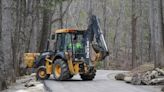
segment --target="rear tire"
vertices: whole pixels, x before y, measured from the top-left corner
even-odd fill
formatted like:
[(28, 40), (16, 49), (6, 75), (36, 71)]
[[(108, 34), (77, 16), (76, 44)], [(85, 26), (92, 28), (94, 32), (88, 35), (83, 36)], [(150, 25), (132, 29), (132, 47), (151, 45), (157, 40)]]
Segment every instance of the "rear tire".
[(80, 74), (82, 80), (86, 81), (90, 81), (94, 79), (96, 74), (96, 72), (94, 70), (93, 72), (85, 74)]
[(46, 69), (46, 67), (44, 66), (40, 66), (37, 70), (36, 75), (36, 79), (39, 80), (45, 80), (49, 78), (50, 76), (50, 74), (47, 74)]
[(57, 59), (57, 61), (56, 59), (53, 65), (53, 75), (55, 79), (55, 80), (62, 81), (60, 80), (65, 80), (69, 79), (70, 76), (69, 71), (68, 65), (65, 61), (61, 59)]

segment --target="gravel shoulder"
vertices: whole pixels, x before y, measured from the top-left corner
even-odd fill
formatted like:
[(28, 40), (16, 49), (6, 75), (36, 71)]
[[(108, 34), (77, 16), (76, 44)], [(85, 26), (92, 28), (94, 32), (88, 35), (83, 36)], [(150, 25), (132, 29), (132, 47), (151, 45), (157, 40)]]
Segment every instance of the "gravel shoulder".
[(44, 85), (41, 81), (36, 81), (35, 76), (35, 75), (31, 75), (29, 76), (25, 76), (21, 77), (15, 81), (17, 82), (12, 84), (8, 87), (9, 88), (1, 92), (46, 92)]

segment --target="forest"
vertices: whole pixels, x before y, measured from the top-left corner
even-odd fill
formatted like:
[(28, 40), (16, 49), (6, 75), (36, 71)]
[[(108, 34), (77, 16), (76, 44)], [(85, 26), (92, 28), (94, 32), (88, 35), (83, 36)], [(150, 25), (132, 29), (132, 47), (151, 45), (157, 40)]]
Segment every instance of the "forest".
[(0, 73), (0, 90), (6, 89), (8, 85), (15, 82), (17, 77), (21, 76), (24, 67), (23, 58), (24, 53), (31, 52), (41, 52), (45, 51), (47, 45), (47, 41), (51, 38), (51, 31), (63, 28), (87, 29), (88, 23), (88, 19), (92, 14), (96, 15), (99, 19), (102, 30), (110, 53), (108, 57), (102, 62), (98, 63), (97, 68), (106, 70), (111, 69), (125, 70), (129, 70), (144, 64), (152, 64), (156, 67), (164, 67), (164, 0), (0, 0)]

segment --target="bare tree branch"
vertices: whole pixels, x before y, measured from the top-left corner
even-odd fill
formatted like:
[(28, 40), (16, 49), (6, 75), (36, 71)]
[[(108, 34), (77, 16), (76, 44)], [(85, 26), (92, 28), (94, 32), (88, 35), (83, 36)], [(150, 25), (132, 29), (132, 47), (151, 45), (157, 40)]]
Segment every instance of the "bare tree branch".
[(61, 18), (57, 18), (51, 21), (51, 24), (53, 24), (53, 23), (62, 19), (68, 10), (72, 2), (72, 0), (70, 0), (70, 1), (67, 6), (65, 10), (62, 14), (62, 17)]

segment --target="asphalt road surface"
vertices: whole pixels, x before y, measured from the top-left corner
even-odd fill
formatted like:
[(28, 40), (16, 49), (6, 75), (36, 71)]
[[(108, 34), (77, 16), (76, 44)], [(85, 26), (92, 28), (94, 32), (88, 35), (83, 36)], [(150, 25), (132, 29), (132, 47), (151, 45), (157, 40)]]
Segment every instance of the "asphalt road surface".
[(96, 76), (94, 80), (92, 81), (82, 81), (78, 75), (76, 76), (74, 76), (72, 80), (64, 81), (56, 81), (52, 79), (46, 80), (44, 82), (45, 85), (48, 90), (48, 91), (53, 92), (160, 92), (161, 87), (157, 86), (139, 86), (128, 84), (122, 81), (117, 81), (114, 79), (114, 75), (120, 72), (124, 72), (123, 71), (119, 71), (105, 70), (98, 70), (96, 74)]

